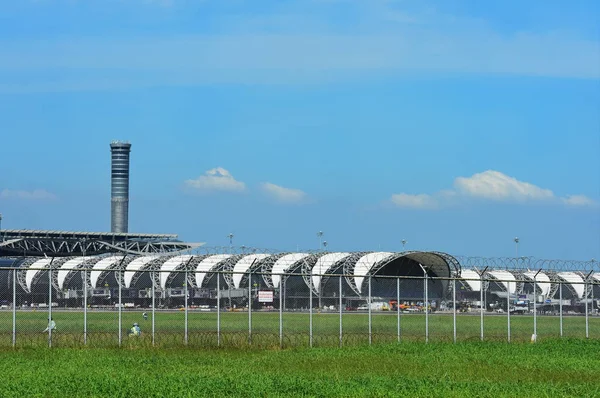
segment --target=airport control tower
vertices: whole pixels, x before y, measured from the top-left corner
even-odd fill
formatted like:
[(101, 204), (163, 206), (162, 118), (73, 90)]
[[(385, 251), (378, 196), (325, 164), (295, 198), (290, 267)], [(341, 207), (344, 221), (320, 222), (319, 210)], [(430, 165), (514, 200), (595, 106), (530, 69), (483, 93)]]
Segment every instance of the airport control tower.
[(129, 193), (129, 172), (131, 144), (129, 142), (117, 141), (112, 141), (110, 145), (111, 149), (111, 232), (116, 233), (128, 233), (128, 215)]

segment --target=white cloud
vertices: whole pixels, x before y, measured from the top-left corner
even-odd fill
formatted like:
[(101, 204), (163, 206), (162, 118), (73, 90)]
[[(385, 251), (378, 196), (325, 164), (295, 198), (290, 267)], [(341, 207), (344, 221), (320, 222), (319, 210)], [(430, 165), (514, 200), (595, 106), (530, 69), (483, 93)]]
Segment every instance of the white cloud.
[(287, 188), (268, 182), (264, 182), (261, 187), (263, 191), (273, 198), (279, 202), (285, 203), (296, 204), (305, 203), (307, 200), (307, 195), (304, 191), (297, 189)]
[(513, 202), (519, 203), (541, 201), (557, 204), (564, 204), (570, 206), (590, 207), (598, 205), (596, 201), (584, 195), (570, 195), (563, 198), (555, 196), (552, 191), (527, 182), (520, 181), (513, 177), (508, 176), (498, 171), (489, 170), (484, 172), (475, 174), (469, 177), (457, 177), (454, 182), (454, 189), (450, 190), (446, 189), (439, 191), (432, 195), (426, 194), (418, 194), (414, 195), (403, 193), (393, 194), (390, 199), (392, 203), (399, 207), (409, 208), (436, 209), (442, 206), (450, 206), (455, 205), (468, 198), (476, 198), (486, 200)]
[(595, 201), (588, 197), (584, 195), (570, 195), (566, 197), (561, 199), (566, 205), (573, 206), (594, 206), (598, 204)]
[(398, 207), (407, 208), (434, 209), (438, 207), (438, 203), (436, 199), (429, 195), (425, 194), (420, 194), (414, 195), (403, 193), (393, 194), (391, 198), (391, 202)]
[(459, 177), (455, 179), (454, 185), (458, 192), (464, 195), (494, 200), (515, 200), (519, 201), (528, 200), (536, 200), (551, 199), (555, 196), (551, 190), (541, 188), (529, 183), (520, 181), (514, 178), (497, 171), (489, 170), (484, 172), (476, 174), (470, 177)]
[(43, 189), (36, 189), (32, 191), (16, 190), (3, 189), (0, 193), (0, 198), (5, 199), (11, 199), (34, 200), (53, 200), (58, 199), (56, 195)]
[(209, 170), (203, 175), (195, 179), (186, 180), (185, 185), (190, 188), (200, 191), (210, 192), (211, 191), (219, 191), (240, 192), (245, 190), (245, 183), (236, 180), (229, 172), (229, 171), (221, 167), (217, 167)]

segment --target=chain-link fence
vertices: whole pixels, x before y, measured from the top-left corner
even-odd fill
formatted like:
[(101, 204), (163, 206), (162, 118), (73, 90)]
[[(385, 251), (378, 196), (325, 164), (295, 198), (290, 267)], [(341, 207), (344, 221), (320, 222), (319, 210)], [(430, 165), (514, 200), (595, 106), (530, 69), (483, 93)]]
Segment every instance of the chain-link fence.
[(302, 273), (254, 273), (213, 272), (202, 275), (202, 283), (190, 270), (137, 270), (133, 276), (123, 270), (115, 269), (92, 275), (93, 270), (79, 268), (54, 270), (51, 266), (37, 269), (33, 277), (21, 275), (23, 267), (0, 268), (0, 346), (27, 347), (47, 346), (56, 347), (152, 347), (188, 346), (197, 347), (294, 347), (341, 346), (409, 341), (525, 341), (565, 337), (600, 339), (600, 321), (597, 298), (600, 294), (600, 281), (590, 273), (568, 281), (564, 279), (545, 280), (536, 275), (522, 278), (486, 272), (443, 278), (430, 276), (425, 269), (421, 276), (358, 275)]

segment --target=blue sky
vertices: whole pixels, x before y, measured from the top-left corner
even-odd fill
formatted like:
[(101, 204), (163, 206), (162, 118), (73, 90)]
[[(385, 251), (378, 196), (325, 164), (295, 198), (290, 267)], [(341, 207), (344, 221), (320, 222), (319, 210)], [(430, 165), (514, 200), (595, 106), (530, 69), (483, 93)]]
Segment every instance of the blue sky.
[(3, 228), (107, 231), (110, 227), (110, 140), (117, 139), (132, 141), (130, 231), (178, 233), (182, 239), (225, 246), (228, 232), (235, 233), (234, 244), (285, 250), (318, 248), (317, 231), (322, 230), (331, 250), (401, 250), (401, 239), (407, 239), (407, 249), (438, 250), (461, 255), (514, 256), (514, 236), (520, 237), (519, 254), (542, 258), (599, 259), (600, 250), (600, 3), (593, 1), (485, 1), (301, 0), (289, 1), (209, 0), (27, 0), (0, 3), (0, 206)]

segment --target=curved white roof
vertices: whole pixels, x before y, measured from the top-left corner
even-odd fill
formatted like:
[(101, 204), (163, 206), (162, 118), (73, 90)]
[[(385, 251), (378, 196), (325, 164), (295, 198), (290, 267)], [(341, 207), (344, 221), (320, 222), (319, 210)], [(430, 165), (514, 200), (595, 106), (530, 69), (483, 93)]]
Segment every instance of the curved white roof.
[(383, 261), (390, 257), (395, 255), (395, 253), (385, 252), (376, 252), (372, 253), (369, 253), (361, 257), (356, 263), (354, 269), (354, 280), (359, 294), (362, 290), (362, 284), (365, 274), (366, 276), (377, 262)]
[(468, 269), (463, 269), (461, 272), (461, 280), (462, 278), (466, 284), (470, 287), (472, 291), (481, 291), (481, 277), (476, 271)]
[(197, 287), (201, 287), (204, 279), (207, 273), (211, 271), (221, 262), (233, 256), (232, 254), (217, 254), (205, 258), (197, 265), (195, 274), (195, 278)]
[(279, 258), (273, 265), (271, 273), (271, 277), (273, 284), (275, 288), (279, 287), (281, 279), (281, 274), (287, 272), (290, 267), (309, 256), (309, 254), (305, 253), (290, 253)]
[(31, 285), (33, 280), (37, 274), (43, 271), (44, 270), (40, 270), (30, 269), (33, 268), (45, 268), (49, 265), (48, 264), (53, 260), (49, 258), (42, 258), (44, 259), (39, 259), (29, 266), (29, 268), (31, 268), (26, 271), (26, 285), (29, 290), (31, 289)]
[(234, 265), (233, 269), (233, 273), (232, 277), (235, 288), (239, 288), (240, 283), (244, 275), (248, 270), (255, 260), (258, 262), (270, 256), (267, 254), (252, 254), (243, 257)]
[(595, 279), (600, 282), (600, 274), (596, 273), (595, 273), (593, 274), (592, 275), (592, 279)]
[(319, 289), (322, 277), (322, 274), (327, 274), (332, 267), (339, 262), (343, 260), (351, 255), (351, 253), (342, 253), (329, 253), (322, 256), (318, 259), (316, 263), (311, 272), (312, 276), (313, 285), (315, 289)]
[(510, 272), (502, 270), (488, 271), (488, 274), (501, 281), (496, 283), (502, 284), (509, 293), (512, 294), (516, 293), (517, 284), (515, 276)]
[(124, 279), (125, 287), (129, 288), (132, 280), (135, 274), (145, 266), (152, 261), (158, 258), (159, 256), (152, 255), (150, 256), (145, 256), (137, 257), (127, 265), (124, 274)]
[(73, 269), (77, 268), (84, 262), (92, 258), (94, 258), (90, 256), (84, 257), (77, 257), (69, 260), (63, 263), (60, 267), (57, 273), (57, 280), (59, 289), (63, 289), (64, 282), (67, 276), (70, 272), (74, 272)]
[(579, 275), (575, 273), (571, 272), (559, 272), (557, 275), (572, 286), (576, 293), (578, 298), (583, 298), (584, 296), (585, 287), (583, 278)]
[(95, 264), (94, 264), (90, 273), (90, 282), (92, 288), (96, 287), (98, 279), (102, 273), (107, 269), (113, 266), (124, 258), (123, 254), (119, 256), (112, 256), (104, 258)]
[[(542, 295), (546, 296), (550, 293), (552, 283), (551, 285), (550, 279), (548, 275), (542, 272), (539, 272), (536, 278), (535, 278), (537, 286), (541, 289), (541, 293)], [(532, 271), (528, 271), (523, 274), (533, 280), (536, 273)]]
[(194, 255), (180, 255), (174, 257), (167, 260), (161, 265), (160, 270), (161, 270), (160, 275), (160, 285), (162, 289), (166, 289), (166, 283), (169, 277), (173, 270), (182, 265), (187, 263)]

